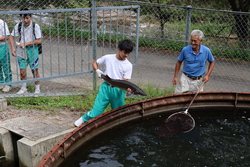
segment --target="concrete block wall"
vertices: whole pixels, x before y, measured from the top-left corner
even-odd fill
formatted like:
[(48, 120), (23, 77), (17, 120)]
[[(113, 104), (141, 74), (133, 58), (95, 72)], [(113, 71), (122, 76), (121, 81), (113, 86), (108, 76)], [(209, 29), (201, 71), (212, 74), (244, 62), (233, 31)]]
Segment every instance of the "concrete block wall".
[[(15, 159), (14, 154), (14, 150), (12, 140), (12, 136), (10, 132), (6, 129), (2, 128), (0, 128), (0, 157), (4, 157), (1, 159), (0, 160), (0, 166), (5, 167), (15, 167), (15, 163), (14, 161)], [(7, 106), (7, 100), (4, 98), (0, 98), (0, 111), (2, 111), (6, 110)]]
[[(44, 157), (54, 146), (55, 145), (69, 133), (74, 130), (74, 128), (70, 129), (39, 139), (35, 141), (23, 137), (15, 142), (17, 142), (17, 152), (16, 154), (15, 151), (12, 140), (12, 132), (9, 131), (3, 128), (0, 128), (0, 156), (4, 156), (6, 160), (6, 161), (2, 162), (2, 164), (0, 160), (0, 166), (3, 167), (17, 167), (17, 163), (19, 167), (36, 167), (38, 164)], [(18, 159), (18, 160), (14, 158), (17, 153)]]
[(38, 164), (51, 149), (64, 137), (74, 129), (73, 127), (72, 129), (66, 130), (59, 133), (54, 134), (40, 139), (35, 141), (25, 138), (25, 137), (17, 141), (18, 155), (19, 163), (19, 167), (36, 167)]
[(4, 111), (7, 107), (7, 100), (4, 98), (0, 98), (0, 111)]
[[(10, 131), (4, 128), (0, 128), (0, 158), (1, 156), (0, 163), (0, 167), (36, 167), (38, 164), (51, 149), (64, 137), (69, 133), (75, 129), (73, 128), (59, 132), (49, 136), (41, 138), (35, 141), (29, 139), (21, 136)], [(0, 111), (4, 111), (7, 107), (7, 100), (4, 98), (0, 98)]]
[(15, 167), (15, 165), (14, 150), (12, 141), (12, 137), (11, 132), (3, 128), (0, 128), (0, 149), (1, 147), (0, 156), (2, 156), (6, 158), (0, 161), (0, 166), (5, 167), (3, 166), (10, 167)]

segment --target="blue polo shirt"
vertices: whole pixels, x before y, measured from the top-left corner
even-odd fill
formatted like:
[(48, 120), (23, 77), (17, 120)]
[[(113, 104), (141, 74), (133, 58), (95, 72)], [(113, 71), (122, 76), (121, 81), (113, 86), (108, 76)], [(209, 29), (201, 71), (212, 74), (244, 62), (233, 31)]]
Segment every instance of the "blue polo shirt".
[(198, 54), (195, 54), (193, 50), (191, 45), (190, 45), (183, 48), (178, 58), (176, 58), (180, 61), (184, 61), (183, 72), (187, 73), (189, 76), (196, 77), (200, 76), (204, 74), (206, 70), (206, 61), (211, 62), (212, 62), (215, 60), (209, 48), (203, 45), (200, 45), (200, 50)]

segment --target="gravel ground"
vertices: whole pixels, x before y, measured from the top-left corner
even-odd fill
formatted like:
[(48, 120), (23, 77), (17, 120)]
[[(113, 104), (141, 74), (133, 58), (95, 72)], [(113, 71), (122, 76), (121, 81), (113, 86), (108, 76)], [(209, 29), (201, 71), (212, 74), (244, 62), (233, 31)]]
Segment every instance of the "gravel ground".
[(74, 121), (78, 119), (83, 113), (85, 112), (72, 109), (68, 109), (57, 111), (43, 111), (37, 110), (31, 109), (33, 110), (25, 109), (18, 109), (13, 106), (9, 105), (8, 105), (5, 111), (0, 111), (0, 121), (10, 120), (9, 119), (25, 116), (28, 117), (36, 117), (43, 119), (47, 119), (55, 123), (60, 124), (68, 124), (73, 126)]

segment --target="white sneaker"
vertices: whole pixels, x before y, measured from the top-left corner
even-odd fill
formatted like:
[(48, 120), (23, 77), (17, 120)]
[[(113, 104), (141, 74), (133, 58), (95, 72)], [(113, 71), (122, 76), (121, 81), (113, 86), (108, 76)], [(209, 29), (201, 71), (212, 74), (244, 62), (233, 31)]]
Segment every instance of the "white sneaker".
[(0, 90), (2, 90), (4, 87), (5, 86), (0, 86)]
[(27, 93), (27, 89), (22, 89), (22, 88), (15, 94), (23, 94)]
[(36, 89), (34, 93), (36, 94), (41, 93), (39, 92), (41, 91)]
[(12, 89), (12, 87), (7, 85), (3, 87), (5, 88), (2, 89), (2, 91), (7, 93), (8, 92)]
[(78, 127), (85, 122), (83, 121), (82, 117), (80, 117), (77, 121), (76, 120), (74, 124), (77, 128)]

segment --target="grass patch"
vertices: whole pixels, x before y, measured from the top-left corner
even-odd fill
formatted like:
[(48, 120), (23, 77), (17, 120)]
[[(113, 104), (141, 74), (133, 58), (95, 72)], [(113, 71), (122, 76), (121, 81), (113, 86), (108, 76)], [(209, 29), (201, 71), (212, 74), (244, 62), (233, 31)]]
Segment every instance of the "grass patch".
[[(43, 97), (10, 97), (6, 98), (8, 102), (8, 105), (11, 105), (18, 109), (27, 109), (32, 110), (32, 109), (44, 111), (55, 111), (55, 112), (66, 109), (71, 110), (87, 111), (91, 110), (95, 100), (98, 91), (93, 91), (95, 92), (91, 92), (86, 95), (73, 95), (65, 96)], [(151, 84), (149, 84), (144, 88), (143, 89), (148, 96), (138, 96), (126, 97), (125, 100), (125, 104), (129, 104), (135, 102), (155, 97), (173, 94), (173, 87), (163, 89), (157, 88)], [(111, 106), (108, 106), (105, 111), (105, 112), (111, 110)]]
[(87, 96), (83, 95), (75, 95), (65, 96), (45, 97), (23, 97), (7, 98), (8, 104), (13, 106), (19, 109), (32, 109), (48, 111), (59, 111), (57, 110), (68, 108), (76, 110), (83, 110), (81, 109), (87, 110), (91, 109), (92, 102), (94, 101), (95, 95), (91, 93), (90, 92)]

